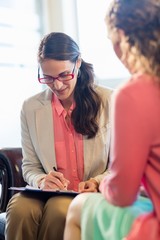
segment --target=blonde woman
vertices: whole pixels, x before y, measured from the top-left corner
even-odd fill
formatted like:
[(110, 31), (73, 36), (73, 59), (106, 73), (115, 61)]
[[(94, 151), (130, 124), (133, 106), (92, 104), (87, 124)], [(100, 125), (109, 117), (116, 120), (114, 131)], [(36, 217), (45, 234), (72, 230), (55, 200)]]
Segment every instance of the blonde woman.
[[(69, 209), (64, 240), (70, 240), (73, 235), (75, 240), (120, 240), (124, 239), (131, 240), (160, 240), (160, 189), (159, 185), (160, 179), (160, 13), (160, 0), (113, 0), (106, 17), (107, 29), (115, 51), (118, 57), (131, 73), (130, 79), (114, 93), (112, 105), (111, 136), (110, 174), (103, 179), (100, 185), (100, 193), (82, 194), (74, 199)], [(142, 183), (147, 192), (149, 198), (139, 197), (139, 188)]]

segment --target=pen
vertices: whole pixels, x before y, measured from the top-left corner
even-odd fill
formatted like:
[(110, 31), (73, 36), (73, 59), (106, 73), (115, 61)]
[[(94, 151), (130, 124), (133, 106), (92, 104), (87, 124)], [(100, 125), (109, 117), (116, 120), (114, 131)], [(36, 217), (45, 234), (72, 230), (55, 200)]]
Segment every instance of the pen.
[[(64, 189), (68, 190), (67, 189), (67, 184), (64, 184)], [(57, 170), (55, 166), (54, 165), (53, 170), (57, 172)]]
[(53, 167), (53, 170), (56, 171), (57, 171), (56, 167)]

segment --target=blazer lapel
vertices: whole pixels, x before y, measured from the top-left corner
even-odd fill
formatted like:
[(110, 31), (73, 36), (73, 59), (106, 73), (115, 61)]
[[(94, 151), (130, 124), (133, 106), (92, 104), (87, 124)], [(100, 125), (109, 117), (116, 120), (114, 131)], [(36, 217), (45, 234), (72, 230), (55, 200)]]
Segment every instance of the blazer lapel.
[(84, 180), (86, 180), (90, 174), (91, 166), (92, 165), (94, 160), (93, 153), (95, 151), (93, 151), (95, 143), (95, 138), (89, 139), (88, 140), (85, 136), (84, 139), (83, 143), (84, 151)]
[(51, 95), (53, 94), (47, 92), (46, 97), (42, 99), (39, 99), (42, 104), (42, 107), (36, 110), (36, 117), (35, 115), (36, 124), (37, 138), (38, 138), (40, 153), (41, 151), (42, 161), (44, 162), (44, 166), (45, 166), (47, 170), (50, 170), (54, 167), (52, 166), (56, 166), (55, 156), (54, 145), (54, 138), (53, 119), (52, 112), (51, 99)]

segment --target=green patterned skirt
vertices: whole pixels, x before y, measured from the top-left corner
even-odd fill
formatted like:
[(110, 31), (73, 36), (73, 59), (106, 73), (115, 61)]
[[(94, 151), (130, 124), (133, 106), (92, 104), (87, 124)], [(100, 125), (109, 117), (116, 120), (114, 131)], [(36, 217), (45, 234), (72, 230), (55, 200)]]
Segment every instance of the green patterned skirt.
[(108, 203), (105, 199), (101, 193), (94, 193), (89, 196), (85, 202), (82, 213), (81, 220), (81, 239), (84, 240), (122, 240), (128, 233), (135, 218), (144, 213), (152, 212), (153, 206), (151, 202), (148, 198), (143, 197), (139, 197), (132, 206), (126, 207), (120, 207), (114, 206)]

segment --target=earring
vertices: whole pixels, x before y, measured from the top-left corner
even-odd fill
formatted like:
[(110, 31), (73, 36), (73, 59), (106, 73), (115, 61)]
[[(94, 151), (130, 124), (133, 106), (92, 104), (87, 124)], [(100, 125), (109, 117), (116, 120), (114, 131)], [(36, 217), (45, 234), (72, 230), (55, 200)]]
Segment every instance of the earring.
[(78, 71), (77, 77), (78, 79), (81, 75), (81, 70), (79, 68)]

